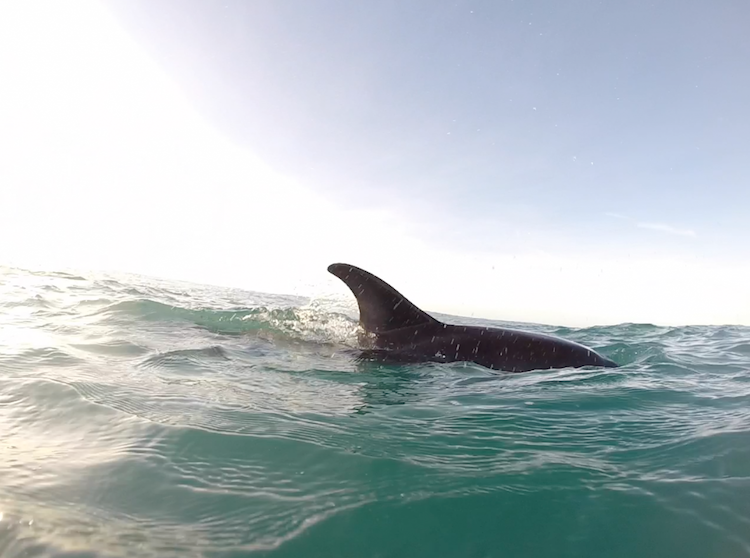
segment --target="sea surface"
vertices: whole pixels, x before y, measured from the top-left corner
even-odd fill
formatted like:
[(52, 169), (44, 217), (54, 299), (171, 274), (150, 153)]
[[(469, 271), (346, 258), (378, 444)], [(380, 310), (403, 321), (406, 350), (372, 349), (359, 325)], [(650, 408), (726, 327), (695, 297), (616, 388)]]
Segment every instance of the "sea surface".
[[(357, 312), (353, 297), (349, 305), (137, 277), (0, 269), (0, 557), (5, 558), (46, 556), (133, 557), (624, 557), (735, 558), (750, 556), (750, 327), (662, 327), (637, 323), (584, 329), (521, 325), (583, 342), (623, 365), (617, 369), (570, 369), (518, 374), (497, 373), (472, 364), (383, 365), (356, 360)], [(508, 325), (456, 317), (454, 323)]]

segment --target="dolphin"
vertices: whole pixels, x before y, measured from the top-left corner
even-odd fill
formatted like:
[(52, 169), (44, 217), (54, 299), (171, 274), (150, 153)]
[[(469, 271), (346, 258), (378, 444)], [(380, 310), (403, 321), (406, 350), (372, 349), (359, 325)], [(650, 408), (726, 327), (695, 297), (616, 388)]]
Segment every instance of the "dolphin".
[(504, 328), (454, 325), (441, 322), (417, 307), (383, 280), (364, 270), (350, 264), (335, 263), (328, 266), (328, 271), (343, 281), (353, 293), (358, 303), (360, 315), (359, 322), (365, 332), (359, 336), (363, 348), (362, 356), (385, 361), (405, 363), (469, 361), (493, 370), (513, 372), (584, 366), (617, 367), (616, 363), (585, 346), (568, 340), (544, 334)]

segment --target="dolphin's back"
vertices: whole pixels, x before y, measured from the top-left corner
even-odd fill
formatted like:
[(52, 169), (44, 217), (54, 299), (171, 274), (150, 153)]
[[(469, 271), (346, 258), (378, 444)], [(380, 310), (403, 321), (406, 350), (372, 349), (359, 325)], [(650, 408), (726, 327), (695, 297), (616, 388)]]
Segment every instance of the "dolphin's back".
[(514, 372), (521, 372), (529, 370), (586, 366), (601, 366), (610, 367), (617, 366), (614, 362), (603, 357), (588, 347), (572, 341), (539, 333), (509, 329), (453, 326), (466, 331), (462, 334), (456, 331), (456, 339), (462, 342), (457, 360), (470, 360), (492, 369)]
[(521, 372), (538, 369), (563, 368), (573, 366), (617, 366), (614, 362), (603, 357), (591, 349), (575, 342), (543, 334), (511, 329), (443, 324), (423, 325), (382, 333), (375, 338), (375, 347), (390, 351), (389, 360), (445, 362), (470, 361), (494, 370)]

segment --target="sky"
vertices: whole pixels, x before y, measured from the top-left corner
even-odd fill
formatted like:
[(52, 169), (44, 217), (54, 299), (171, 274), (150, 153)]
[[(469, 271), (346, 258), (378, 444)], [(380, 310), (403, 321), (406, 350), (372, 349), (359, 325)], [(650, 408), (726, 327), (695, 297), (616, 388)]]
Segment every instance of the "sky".
[(459, 315), (576, 326), (630, 322), (665, 324), (750, 324), (750, 167), (747, 154), (750, 137), (749, 39), (744, 29), (750, 5), (740, 0), (707, 3), (694, 0), (612, 3), (589, 0), (364, 2), (141, 0), (8, 0), (0, 4), (0, 263), (126, 271), (262, 291), (319, 296), (352, 296), (325, 268), (341, 260), (372, 270), (425, 310)]

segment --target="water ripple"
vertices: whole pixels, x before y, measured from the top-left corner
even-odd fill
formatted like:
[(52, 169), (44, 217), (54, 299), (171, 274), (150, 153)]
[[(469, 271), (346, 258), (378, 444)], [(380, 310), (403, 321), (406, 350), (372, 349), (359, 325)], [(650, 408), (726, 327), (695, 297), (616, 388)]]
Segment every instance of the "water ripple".
[(93, 277), (3, 269), (0, 302), (6, 311), (0, 318), (0, 556), (144, 556), (339, 555), (343, 550), (357, 556), (493, 555), (501, 549), (505, 555), (750, 556), (750, 362), (749, 327), (659, 327), (641, 323), (582, 329), (534, 327), (607, 349), (624, 366), (605, 370), (560, 370), (506, 376), (469, 364), (395, 366), (358, 362), (352, 355), (357, 323), (337, 307), (284, 297), (136, 278)]

